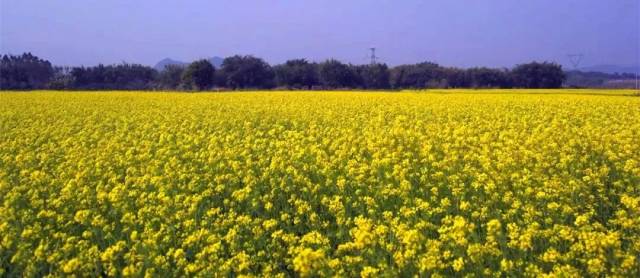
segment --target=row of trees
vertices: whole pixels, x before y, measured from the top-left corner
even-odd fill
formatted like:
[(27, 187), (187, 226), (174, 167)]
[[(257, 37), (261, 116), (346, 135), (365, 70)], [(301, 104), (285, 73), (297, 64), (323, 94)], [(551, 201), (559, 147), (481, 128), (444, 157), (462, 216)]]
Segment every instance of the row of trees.
[(13, 89), (20, 90), (40, 88), (45, 88), (48, 84), (54, 74), (54, 70), (50, 62), (41, 59), (29, 53), (26, 53), (19, 56), (7, 55), (2, 55), (0, 62), (0, 89)]
[(556, 88), (562, 86), (565, 76), (560, 65), (545, 62), (541, 63), (535, 62), (519, 65), (512, 69), (473, 68), (467, 69), (444, 67), (434, 63), (427, 62), (390, 68), (384, 64), (354, 65), (331, 59), (320, 63), (315, 63), (302, 59), (295, 59), (272, 67), (262, 59), (251, 56), (234, 56), (226, 58), (218, 70), (207, 60), (198, 60), (186, 66), (176, 65), (169, 65), (159, 72), (150, 67), (136, 64), (101, 65), (90, 67), (77, 67), (69, 68), (53, 67), (51, 63), (27, 53), (20, 56), (2, 55), (0, 67), (0, 88), (21, 90), (42, 88), (96, 90), (110, 89), (121, 90), (208, 90), (213, 88), (242, 89), (266, 89), (277, 88), (300, 89), (394, 89), (447, 88)]

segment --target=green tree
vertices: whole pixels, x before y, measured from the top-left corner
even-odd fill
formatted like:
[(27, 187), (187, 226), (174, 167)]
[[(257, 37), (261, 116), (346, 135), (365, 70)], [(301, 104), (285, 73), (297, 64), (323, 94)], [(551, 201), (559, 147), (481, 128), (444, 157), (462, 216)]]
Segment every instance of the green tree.
[(561, 65), (554, 63), (545, 62), (541, 63), (535, 62), (518, 65), (510, 72), (515, 86), (522, 88), (560, 88), (566, 77)]
[(47, 86), (50, 89), (59, 90), (72, 89), (74, 82), (72, 75), (70, 73), (72, 68), (68, 67), (54, 67), (54, 72), (53, 76), (48, 83)]
[(275, 86), (274, 77), (274, 72), (270, 65), (263, 60), (249, 55), (243, 56), (236, 55), (234, 56), (225, 58), (221, 67), (221, 80), (224, 84), (222, 85), (235, 89), (258, 88), (260, 89), (271, 88)]
[(3, 55), (0, 58), (0, 89), (43, 89), (54, 75), (54, 70), (50, 62), (39, 58), (29, 53), (25, 53), (19, 56), (9, 55)]
[(182, 76), (185, 71), (184, 66), (175, 64), (170, 64), (165, 66), (163, 70), (159, 73), (157, 78), (155, 87), (158, 89), (168, 90), (172, 90), (179, 89), (182, 81)]
[(390, 87), (390, 77), (389, 70), (386, 64), (371, 64), (369, 65), (364, 65), (357, 67), (358, 74), (360, 75), (360, 81), (363, 88), (368, 89), (386, 89)]
[(283, 64), (274, 67), (275, 78), (277, 86), (292, 88), (305, 88), (309, 89), (313, 86), (318, 84), (318, 78), (317, 65), (313, 63), (310, 63), (304, 59), (295, 59), (287, 61)]
[(472, 68), (467, 70), (469, 76), (471, 80), (470, 86), (474, 88), (507, 88), (511, 86), (511, 80), (508, 71), (504, 70), (485, 68), (484, 66), (480, 68)]
[(182, 75), (182, 86), (187, 89), (192, 90), (206, 90), (212, 87), (214, 79), (215, 70), (213, 65), (209, 61), (205, 59), (201, 59), (193, 62), (185, 69)]
[(431, 84), (440, 84), (445, 77), (444, 72), (445, 74), (444, 68), (435, 63), (427, 62), (409, 65), (404, 65), (398, 66), (392, 69), (390, 74), (391, 84), (394, 88), (410, 88), (415, 89), (424, 88)]
[(115, 65), (99, 65), (91, 67), (75, 67), (70, 71), (71, 79), (73, 82), (73, 88), (78, 89), (107, 90), (142, 90), (149, 89), (156, 77), (157, 73), (155, 69), (144, 65), (123, 63)]
[(328, 88), (344, 88), (355, 87), (359, 84), (358, 79), (359, 77), (353, 68), (350, 66), (333, 59), (331, 59), (324, 62), (319, 65), (319, 75), (320, 81), (322, 85)]

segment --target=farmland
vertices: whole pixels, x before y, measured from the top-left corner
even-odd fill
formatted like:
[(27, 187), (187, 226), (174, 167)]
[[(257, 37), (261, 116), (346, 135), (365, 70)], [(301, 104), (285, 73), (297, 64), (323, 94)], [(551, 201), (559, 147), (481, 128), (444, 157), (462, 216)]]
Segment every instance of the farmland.
[(0, 276), (27, 276), (58, 275), (159, 276), (293, 275), (350, 276), (472, 275), (481, 276), (563, 274), (570, 276), (640, 276), (640, 100), (632, 91), (564, 90), (538, 91), (497, 90), (475, 91), (446, 90), (421, 92), (279, 92), (211, 93), (56, 92), (0, 93)]

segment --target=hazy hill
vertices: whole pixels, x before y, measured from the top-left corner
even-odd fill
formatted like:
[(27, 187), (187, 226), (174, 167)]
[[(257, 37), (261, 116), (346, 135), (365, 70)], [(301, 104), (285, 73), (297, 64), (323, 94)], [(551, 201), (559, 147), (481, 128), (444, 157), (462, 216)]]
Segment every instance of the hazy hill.
[(598, 72), (568, 71), (566, 72), (566, 79), (564, 85), (565, 87), (580, 88), (635, 88), (635, 74), (631, 73), (612, 73)]
[[(185, 66), (190, 63), (189, 62), (185, 62), (171, 59), (172, 58), (165, 58), (157, 63), (154, 67), (155, 69), (159, 71), (163, 70), (165, 66), (170, 65), (181, 65)], [(215, 68), (220, 68), (224, 59), (225, 58), (217, 57), (219, 56), (215, 56), (207, 59), (213, 64)]]
[(620, 73), (618, 74), (627, 73), (631, 73), (635, 74), (636, 72), (640, 73), (640, 65), (595, 65), (593, 66), (589, 66), (580, 68), (579, 70), (583, 72), (599, 72), (611, 74)]
[(165, 66), (172, 65), (186, 65), (187, 63), (175, 60), (168, 58), (166, 58), (155, 64), (154, 68), (159, 71), (163, 70)]

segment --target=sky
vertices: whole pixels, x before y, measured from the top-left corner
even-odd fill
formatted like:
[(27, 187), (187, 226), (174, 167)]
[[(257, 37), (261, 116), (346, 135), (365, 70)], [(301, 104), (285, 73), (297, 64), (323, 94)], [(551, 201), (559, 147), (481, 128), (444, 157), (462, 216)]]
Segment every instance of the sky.
[(185, 61), (215, 56), (225, 57), (236, 54), (258, 56), (273, 64), (280, 63), (292, 58), (305, 58), (316, 61), (332, 58), (356, 64), (368, 63), (369, 47), (376, 47), (381, 61), (391, 65), (431, 61), (447, 66), (468, 67), (476, 66), (509, 67), (534, 60), (556, 62), (568, 66), (570, 53), (585, 54), (581, 66), (608, 64), (625, 65), (640, 64), (640, 0), (348, 0), (219, 0), (63, 0), (0, 0), (0, 53), (18, 54), (29, 51), (58, 65), (89, 65), (125, 62), (153, 65), (164, 57)]

